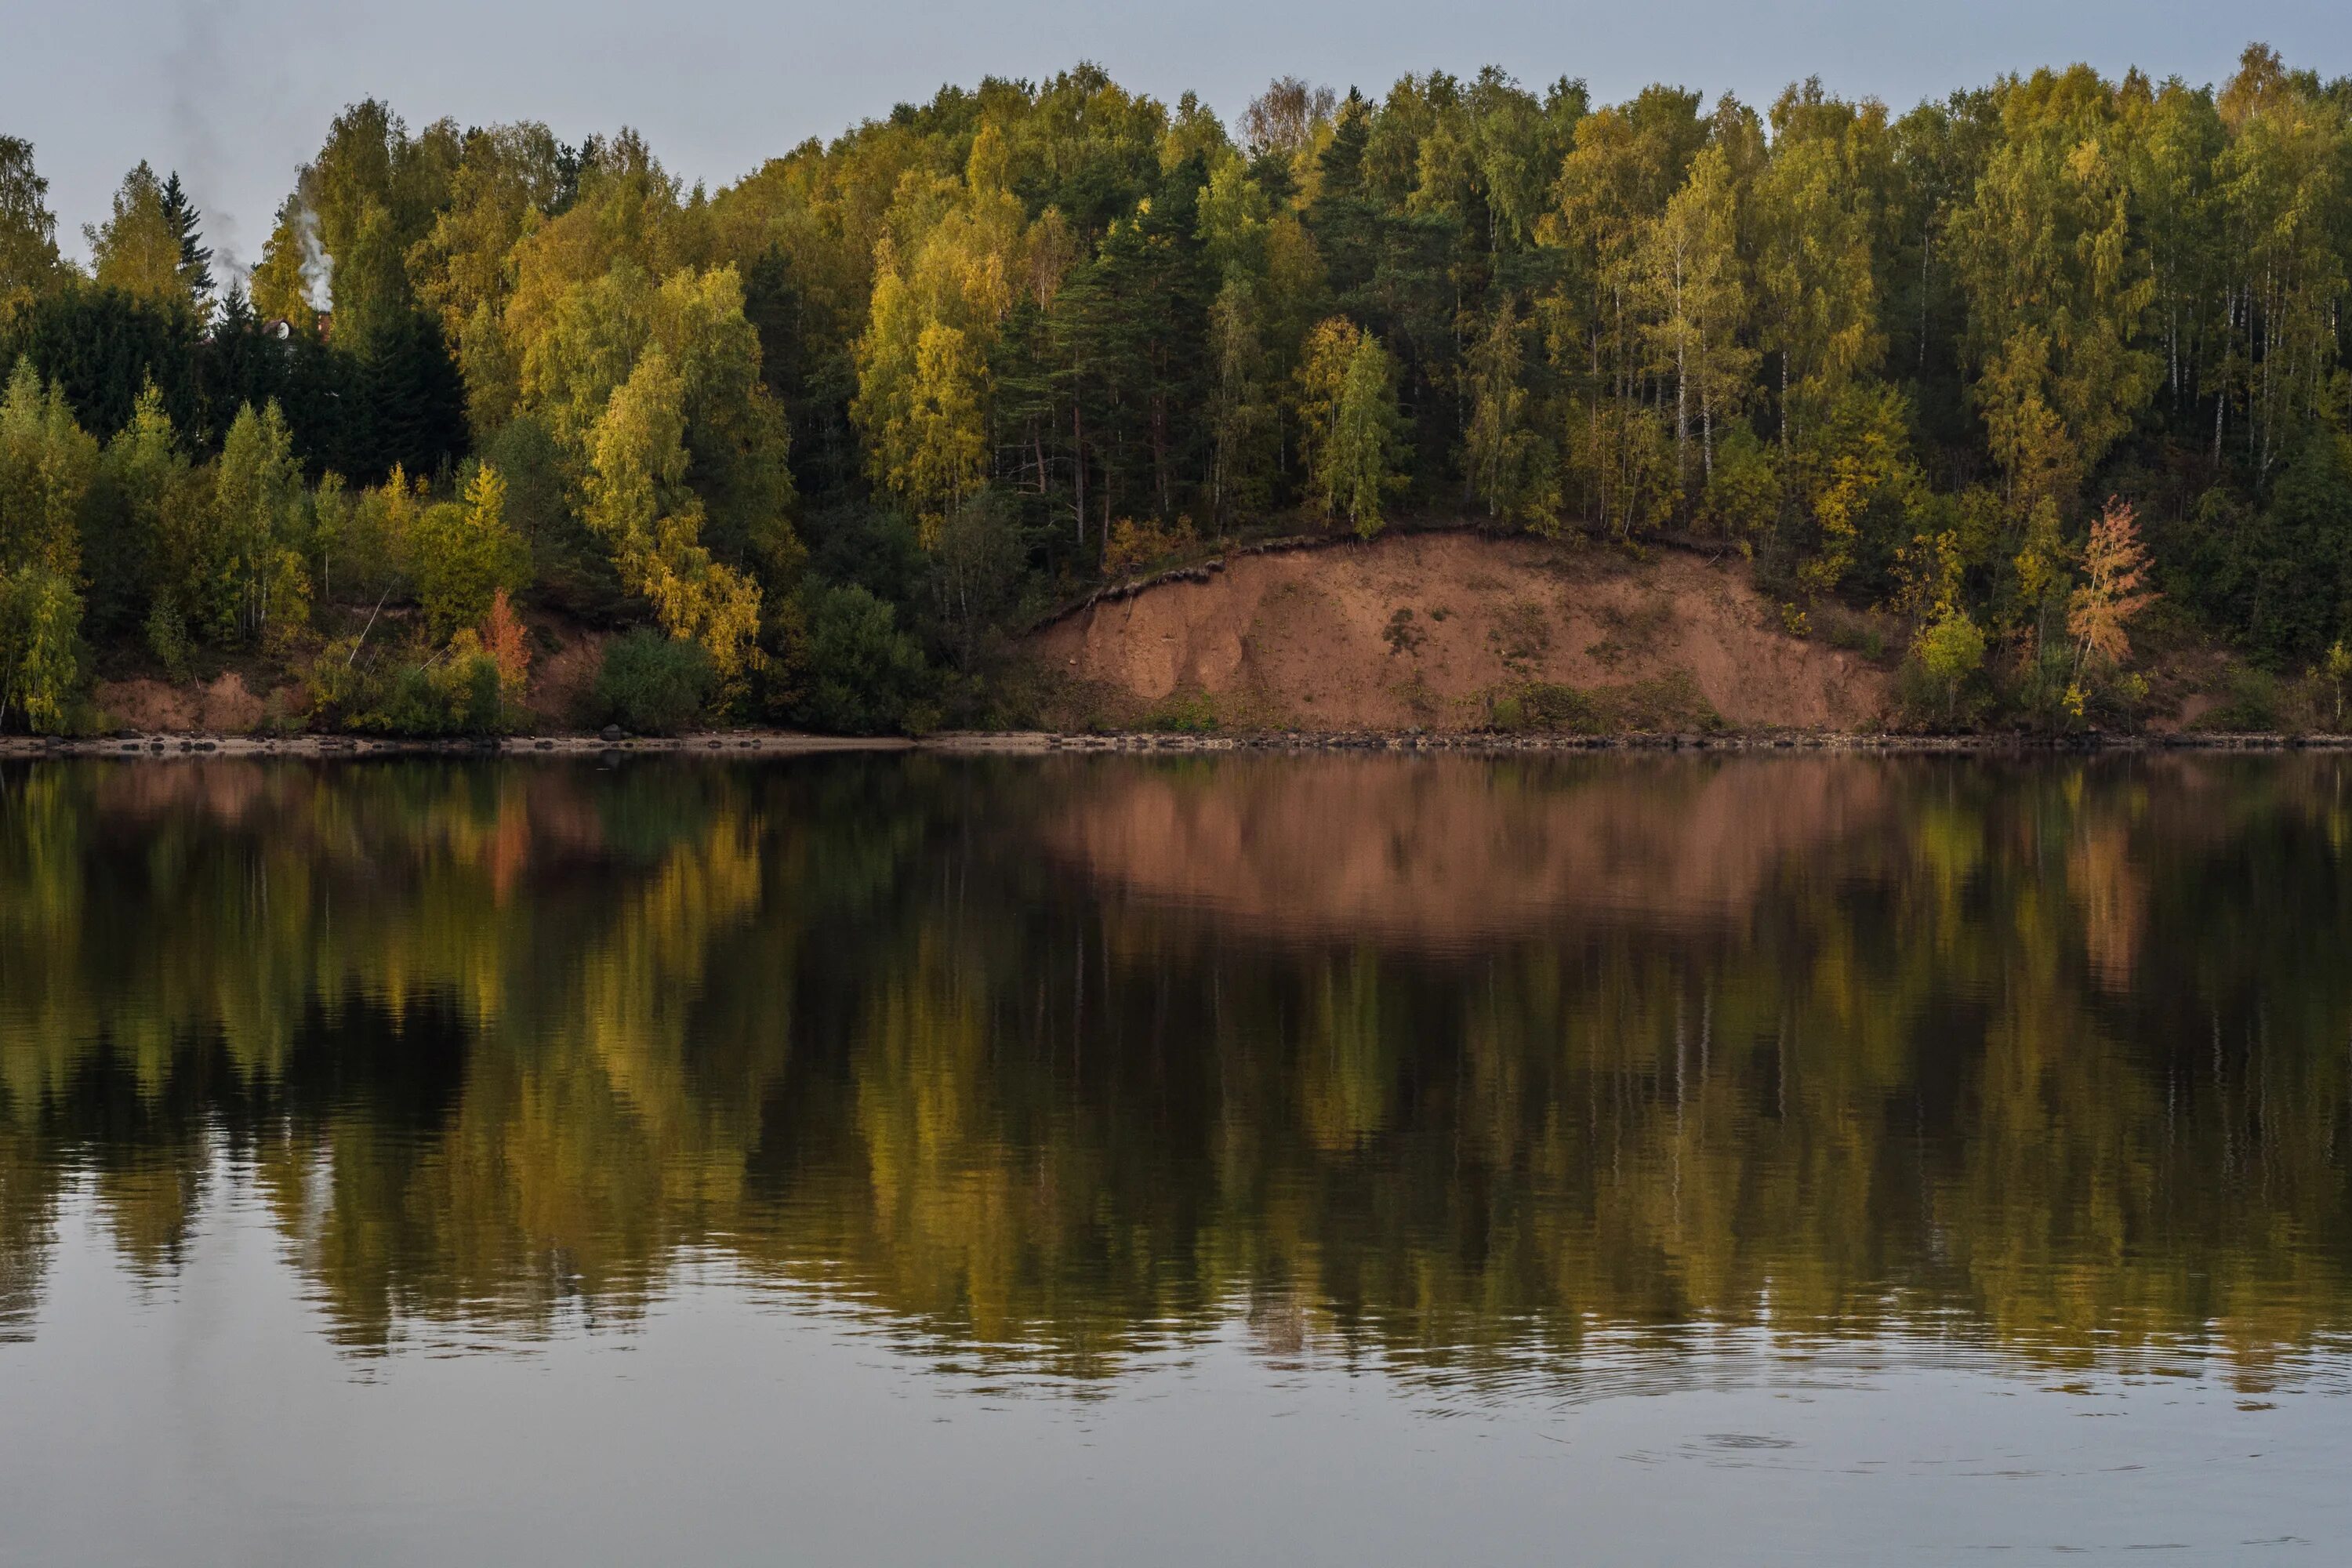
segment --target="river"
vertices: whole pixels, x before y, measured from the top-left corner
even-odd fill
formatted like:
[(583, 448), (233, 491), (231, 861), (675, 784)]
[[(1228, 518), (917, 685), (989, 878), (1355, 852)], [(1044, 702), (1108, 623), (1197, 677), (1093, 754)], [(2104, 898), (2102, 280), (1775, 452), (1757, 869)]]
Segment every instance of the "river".
[(2352, 759), (2330, 755), (1303, 757), (1200, 756), (57, 761), (0, 764), (0, 1562), (1950, 1563), (2171, 1546), (2190, 1561), (2341, 1562), (2352, 1536)]

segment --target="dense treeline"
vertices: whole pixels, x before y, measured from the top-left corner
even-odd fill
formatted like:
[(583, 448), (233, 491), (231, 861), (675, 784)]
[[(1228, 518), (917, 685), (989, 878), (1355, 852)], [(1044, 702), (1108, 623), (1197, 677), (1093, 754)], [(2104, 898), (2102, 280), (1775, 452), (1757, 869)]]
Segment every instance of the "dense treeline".
[(1229, 128), (1191, 96), (1164, 106), (1083, 67), (1042, 84), (991, 80), (800, 147), (718, 193), (684, 189), (633, 132), (567, 146), (542, 125), (410, 130), (378, 102), (348, 109), (299, 174), (250, 281), (216, 282), (186, 195), (142, 164), (125, 178), (84, 273), (60, 260), (29, 146), (0, 140), (0, 353), (14, 366), (0, 433), (0, 721), (70, 724), (94, 646), (141, 645), (170, 668), (257, 648), (296, 668), (320, 719), (406, 728), (503, 723), (531, 650), (509, 604), (587, 625), (646, 625), (607, 700), (862, 729), (985, 716), (1005, 632), (1082, 584), (1235, 531), (1441, 516), (1629, 542), (1695, 535), (1744, 548), (1797, 628), (1816, 601), (1875, 605), (1902, 619), (1922, 716), (1957, 721), (1990, 702), (2048, 725), (2127, 718), (2140, 697), (2126, 626), (2151, 596), (2275, 672), (2352, 671), (2352, 475), (2344, 303), (2352, 266), (2352, 80), (2326, 81), (2255, 46), (2219, 89), (2074, 68), (2006, 79), (1902, 113), (1794, 86), (1766, 110), (1663, 86), (1599, 107), (1572, 80), (1531, 92), (1500, 72), (1406, 77), (1379, 100), (1279, 80)]

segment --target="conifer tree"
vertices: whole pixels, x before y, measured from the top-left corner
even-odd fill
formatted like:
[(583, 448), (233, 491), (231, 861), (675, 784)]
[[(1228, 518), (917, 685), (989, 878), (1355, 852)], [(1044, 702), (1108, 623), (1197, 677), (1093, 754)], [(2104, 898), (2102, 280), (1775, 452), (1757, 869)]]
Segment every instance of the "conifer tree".
[(190, 304), (202, 315), (207, 309), (215, 285), (209, 266), (214, 251), (202, 243), (201, 216), (183, 187), (176, 170), (166, 178), (162, 193), (164, 216), (179, 242), (178, 275)]

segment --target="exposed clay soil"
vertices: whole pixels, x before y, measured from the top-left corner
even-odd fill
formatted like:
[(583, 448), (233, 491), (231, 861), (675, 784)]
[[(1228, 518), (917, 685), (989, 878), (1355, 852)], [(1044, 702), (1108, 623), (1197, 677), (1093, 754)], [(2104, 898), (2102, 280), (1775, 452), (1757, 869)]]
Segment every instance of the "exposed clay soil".
[(145, 732), (246, 734), (259, 729), (268, 714), (265, 702), (252, 693), (240, 674), (231, 671), (208, 683), (189, 682), (175, 684), (147, 678), (99, 684), (92, 695), (110, 726)]
[(1601, 692), (1685, 679), (1724, 721), (1742, 729), (1865, 730), (1878, 725), (1893, 702), (1892, 676), (1857, 654), (1787, 635), (1778, 607), (1755, 590), (1745, 564), (1675, 552), (1636, 563), (1599, 549), (1456, 532), (1389, 537), (1369, 544), (1236, 557), (1204, 582), (1174, 581), (1077, 612), (1036, 634), (1030, 646), (1047, 668), (1103, 699), (1109, 722), (1132, 722), (1167, 702), (1205, 699), (1226, 728), (1298, 728), (1326, 731), (1469, 730), (1488, 722), (1490, 695), (1533, 680)]

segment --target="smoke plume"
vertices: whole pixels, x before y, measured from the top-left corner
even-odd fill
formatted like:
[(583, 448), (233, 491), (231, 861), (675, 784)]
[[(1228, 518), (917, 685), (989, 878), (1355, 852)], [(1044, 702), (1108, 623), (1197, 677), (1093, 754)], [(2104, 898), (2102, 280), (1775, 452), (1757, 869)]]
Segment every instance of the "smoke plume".
[(306, 299), (313, 310), (322, 312), (331, 311), (333, 305), (332, 282), (334, 260), (320, 242), (318, 214), (306, 204), (298, 208), (294, 215), (295, 226), (302, 247), (301, 274)]

